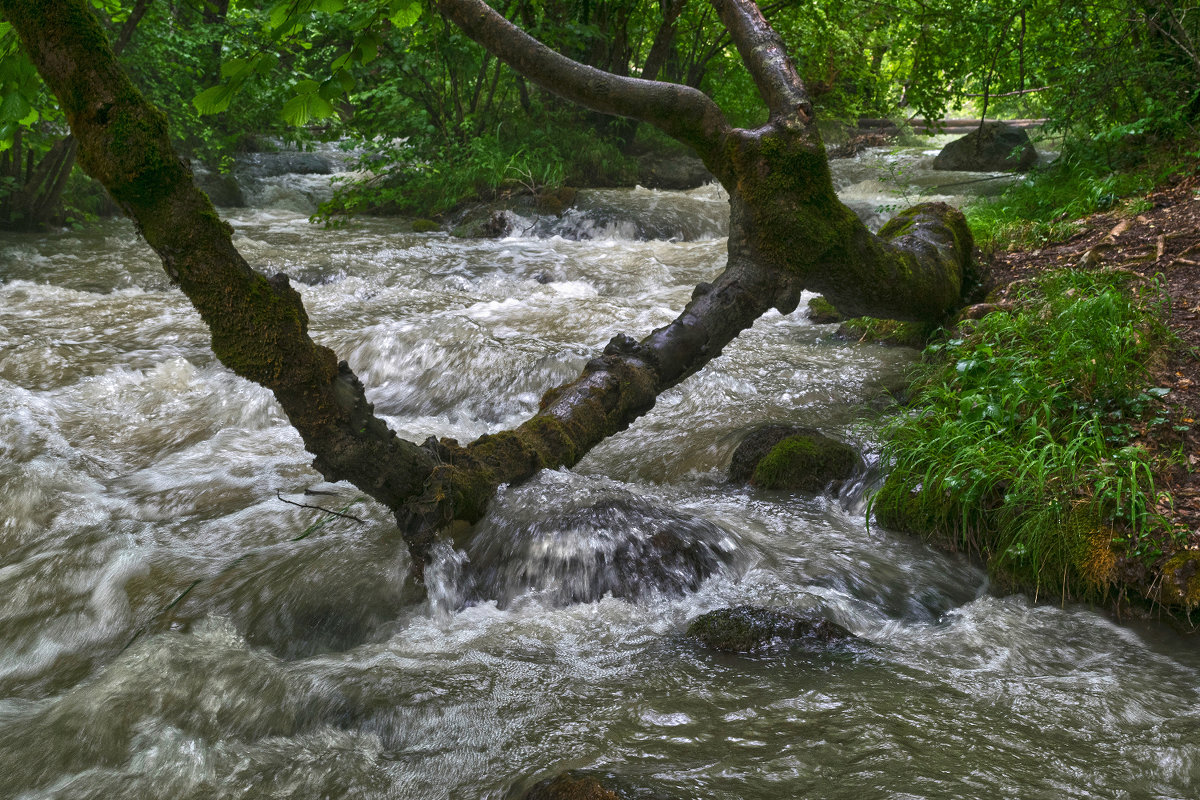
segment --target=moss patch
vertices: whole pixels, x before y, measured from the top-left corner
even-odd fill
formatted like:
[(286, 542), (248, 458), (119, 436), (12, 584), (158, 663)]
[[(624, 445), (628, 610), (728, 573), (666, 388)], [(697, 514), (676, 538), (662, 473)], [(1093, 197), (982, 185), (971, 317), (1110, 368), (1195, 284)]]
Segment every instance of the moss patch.
[(853, 474), (857, 461), (857, 456), (854, 450), (847, 445), (817, 434), (805, 434), (787, 438), (775, 445), (755, 466), (751, 482), (756, 486), (766, 489), (780, 489), (815, 493), (821, 491), (832, 482), (841, 482)]
[(1163, 581), (1161, 593), (1163, 603), (1181, 606), (1190, 611), (1200, 605), (1200, 551), (1186, 550), (1176, 554), (1167, 561), (1162, 568)]
[(930, 323), (877, 319), (869, 317), (857, 317), (845, 321), (838, 330), (838, 335), (846, 340), (923, 349), (940, 326)]

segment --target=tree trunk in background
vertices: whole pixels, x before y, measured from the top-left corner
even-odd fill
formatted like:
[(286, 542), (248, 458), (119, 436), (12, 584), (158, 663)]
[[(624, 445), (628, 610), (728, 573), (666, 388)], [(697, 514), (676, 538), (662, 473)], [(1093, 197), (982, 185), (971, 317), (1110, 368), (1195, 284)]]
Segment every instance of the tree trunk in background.
[(35, 64), (60, 101), (79, 144), (81, 166), (102, 182), (131, 218), (211, 329), (214, 353), (231, 370), (272, 390), (315, 458), (314, 465), (328, 480), (347, 480), (392, 509), (418, 566), (438, 535), (480, 519), (498, 484), (524, 481), (545, 467), (572, 466), (602, 439), (627, 427), (654, 405), (657, 395), (699, 370), (772, 306), (787, 314), (796, 307), (803, 288), (819, 290), (846, 313), (938, 321), (958, 306), (972, 242), (960, 213), (935, 203), (908, 210), (874, 237), (836, 197), (808, 98), (779, 39), (750, 0), (713, 0), (771, 112), (768, 124), (756, 130), (733, 129), (711, 99), (689, 87), (612, 75), (559, 56), (514, 27), (479, 0), (438, 0), (439, 9), (497, 56), (542, 87), (595, 110), (650, 122), (695, 150), (730, 193), (731, 217), (727, 268), (710, 284), (700, 284), (678, 319), (638, 340), (619, 334), (572, 382), (546, 392), (537, 414), (517, 429), (483, 437), (466, 446), (430, 438), (422, 447), (400, 439), (375, 416), (356, 377), (331, 351), (310, 341), (304, 305), (283, 274), (269, 279), (251, 269), (232, 246), (230, 230), (192, 183), (189, 168), (171, 150), (162, 113), (147, 104), (119, 68), (84, 0), (0, 0)]
[[(70, 135), (54, 143), (35, 168), (31, 163), (26, 171), (23, 183), (0, 204), (0, 226), (18, 230), (33, 231), (45, 229), (60, 211), (60, 202), (75, 163), (76, 143)], [(135, 30), (154, 0), (138, 0), (120, 29), (112, 46), (114, 55), (119, 55), (129, 43)], [(15, 178), (21, 182), (19, 142), (15, 147), (14, 167), (6, 170), (4, 162), (0, 159), (0, 176)]]

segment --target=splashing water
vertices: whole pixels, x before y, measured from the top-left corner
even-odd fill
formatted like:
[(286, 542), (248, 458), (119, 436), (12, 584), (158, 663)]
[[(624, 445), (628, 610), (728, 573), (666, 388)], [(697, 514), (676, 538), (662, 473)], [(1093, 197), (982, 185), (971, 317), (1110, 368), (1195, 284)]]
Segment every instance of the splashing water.
[[(350, 486), (324, 484), (269, 394), (217, 365), (200, 321), (126, 222), (105, 222), (81, 233), (0, 238), (0, 796), (20, 798), (500, 798), (569, 767), (610, 771), (660, 797), (1192, 797), (1200, 780), (1200, 662), (1193, 645), (1155, 626), (1121, 626), (1084, 607), (1057, 608), (989, 594), (985, 576), (966, 562), (865, 524), (860, 494), (808, 497), (728, 486), (722, 473), (741, 436), (765, 421), (807, 425), (876, 452), (862, 421), (872, 400), (903, 373), (911, 353), (837, 341), (830, 327), (771, 312), (726, 349), (722, 358), (661, 397), (652, 414), (598, 447), (573, 470), (549, 471), (499, 494), (467, 552), (440, 551), (424, 594), (409, 584), (407, 559), (387, 511), (366, 501), (353, 507), (364, 525), (340, 518), (301, 538), (321, 516), (275, 498), (339, 508), (358, 497)], [(698, 281), (711, 280), (724, 262), (723, 202), (717, 192), (597, 192), (574, 211), (497, 242), (402, 233), (387, 219), (330, 232), (307, 225), (305, 192), (328, 176), (278, 174), (253, 177), (280, 190), (278, 199), (230, 214), (237, 245), (258, 270), (289, 273), (308, 306), (314, 335), (349, 360), (392, 428), (416, 442), (431, 434), (467, 441), (527, 418), (546, 389), (571, 377), (617, 331), (640, 335), (672, 319)], [(786, 651), (755, 659), (708, 653), (682, 635), (690, 618), (738, 603), (820, 611), (860, 636), (863, 646), (850, 652)], [(866, 210), (904, 201), (887, 162), (920, 185), (924, 150), (872, 153), (834, 166), (847, 199)], [(665, 546), (670, 558), (649, 559), (649, 545)]]

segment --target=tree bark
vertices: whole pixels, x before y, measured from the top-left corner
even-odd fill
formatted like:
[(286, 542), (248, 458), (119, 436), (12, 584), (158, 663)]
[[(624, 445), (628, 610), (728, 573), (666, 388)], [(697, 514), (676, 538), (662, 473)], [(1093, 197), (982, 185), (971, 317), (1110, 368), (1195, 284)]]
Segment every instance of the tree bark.
[(768, 124), (757, 130), (734, 130), (711, 99), (689, 87), (611, 75), (558, 55), (514, 27), (479, 0), (438, 0), (439, 9), (498, 57), (549, 90), (599, 111), (647, 121), (694, 148), (730, 193), (731, 217), (727, 268), (713, 283), (700, 285), (679, 317), (640, 341), (619, 334), (576, 380), (547, 392), (536, 415), (515, 430), (482, 437), (469, 445), (429, 438), (422, 447), (399, 439), (373, 413), (358, 379), (331, 351), (310, 341), (303, 303), (282, 274), (269, 279), (251, 269), (233, 247), (230, 230), (192, 183), (190, 169), (171, 150), (162, 113), (147, 104), (119, 68), (84, 0), (0, 0), (3, 9), (51, 90), (58, 96), (78, 143), (80, 161), (130, 216), (211, 329), (214, 353), (231, 370), (272, 390), (315, 459), (314, 466), (330, 480), (348, 480), (393, 510), (418, 567), (438, 534), (479, 520), (498, 485), (527, 479), (542, 468), (574, 465), (593, 446), (652, 409), (658, 394), (699, 370), (770, 307), (790, 313), (805, 288), (820, 290), (843, 311), (909, 319), (940, 319), (960, 303), (963, 270), (973, 245), (960, 213), (935, 203), (908, 210), (874, 237), (835, 196), (823, 147), (802, 85), (776, 36), (751, 0), (713, 0), (772, 112)]

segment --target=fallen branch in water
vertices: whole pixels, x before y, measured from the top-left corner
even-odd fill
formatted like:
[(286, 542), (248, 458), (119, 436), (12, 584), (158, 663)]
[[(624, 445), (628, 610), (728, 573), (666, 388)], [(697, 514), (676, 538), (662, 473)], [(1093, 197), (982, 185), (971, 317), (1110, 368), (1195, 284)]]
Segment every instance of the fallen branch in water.
[(277, 490), (277, 499), (285, 503), (302, 508), (317, 510), (340, 517), (351, 519), (361, 524), (365, 524), (365, 521), (353, 515), (339, 511), (329, 509), (319, 506), (294, 502), (286, 499), (282, 497), (281, 492)]

